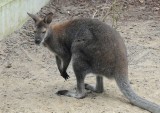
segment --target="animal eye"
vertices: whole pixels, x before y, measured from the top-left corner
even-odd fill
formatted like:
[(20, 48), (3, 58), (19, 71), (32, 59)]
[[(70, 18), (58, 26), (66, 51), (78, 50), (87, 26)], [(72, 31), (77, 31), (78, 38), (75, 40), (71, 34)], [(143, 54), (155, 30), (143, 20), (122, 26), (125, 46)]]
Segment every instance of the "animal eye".
[(42, 28), (42, 33), (46, 33), (46, 28), (44, 28), (43, 30)]

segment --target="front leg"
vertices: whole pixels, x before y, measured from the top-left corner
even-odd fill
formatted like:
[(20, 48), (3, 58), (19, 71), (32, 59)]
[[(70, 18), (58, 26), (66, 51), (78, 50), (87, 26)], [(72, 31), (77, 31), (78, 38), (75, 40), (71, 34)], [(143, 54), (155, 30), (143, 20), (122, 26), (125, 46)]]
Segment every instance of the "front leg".
[(65, 57), (63, 56), (56, 56), (56, 61), (59, 71), (61, 75), (65, 80), (69, 78), (69, 76), (66, 71), (71, 59), (70, 55), (66, 55)]
[(74, 59), (73, 62), (73, 67), (76, 77), (77, 83), (77, 87), (76, 92), (72, 92), (67, 90), (61, 90), (56, 93), (59, 95), (63, 95), (76, 98), (79, 99), (81, 99), (85, 97), (86, 96), (85, 87), (84, 81), (86, 74), (91, 73), (91, 70), (89, 65), (84, 61), (80, 59)]

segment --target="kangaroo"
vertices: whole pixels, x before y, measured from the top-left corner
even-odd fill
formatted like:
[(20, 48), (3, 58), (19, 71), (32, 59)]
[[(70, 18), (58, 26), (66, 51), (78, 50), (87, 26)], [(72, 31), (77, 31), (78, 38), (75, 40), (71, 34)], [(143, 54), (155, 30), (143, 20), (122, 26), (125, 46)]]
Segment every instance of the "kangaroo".
[[(119, 33), (108, 25), (95, 19), (86, 19), (88, 18), (75, 19), (68, 21), (60, 23), (54, 25), (52, 22), (53, 13), (50, 13), (43, 18), (41, 18), (35, 15), (28, 13), (28, 14), (35, 22), (36, 31), (35, 32), (35, 43), (39, 45), (42, 44), (50, 50), (55, 53), (56, 61), (58, 68), (60, 72), (61, 76), (68, 80), (69, 76), (66, 71), (71, 59), (74, 60), (72, 64), (74, 72), (76, 76), (77, 86), (76, 92), (72, 92), (67, 90), (61, 90), (56, 93), (59, 95), (63, 95), (80, 99), (84, 98), (86, 96), (85, 89), (93, 91), (101, 94), (104, 90), (103, 85), (103, 77), (106, 77), (110, 79), (115, 79), (118, 86), (121, 91), (125, 96), (132, 104), (149, 111), (153, 113), (160, 113), (160, 106), (156, 104), (138, 96), (132, 89), (129, 82), (128, 77), (128, 66), (127, 53), (126, 48), (124, 42)], [(96, 75), (96, 85), (94, 86), (84, 83), (84, 80), (87, 74), (92, 73)]]

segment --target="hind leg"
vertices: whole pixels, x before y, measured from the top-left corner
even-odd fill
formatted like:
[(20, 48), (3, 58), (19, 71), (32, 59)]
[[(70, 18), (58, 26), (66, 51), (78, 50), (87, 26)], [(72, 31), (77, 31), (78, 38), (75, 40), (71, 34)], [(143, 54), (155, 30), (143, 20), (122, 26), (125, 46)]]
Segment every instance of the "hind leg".
[(104, 91), (103, 84), (103, 77), (99, 76), (96, 76), (96, 86), (88, 85), (90, 84), (85, 84), (85, 88), (92, 91), (99, 93), (102, 93)]
[(67, 90), (61, 90), (56, 93), (59, 95), (63, 95), (76, 98), (80, 99), (85, 97), (86, 93), (85, 92), (85, 86), (84, 81), (86, 74), (90, 73), (91, 70), (89, 65), (84, 61), (80, 59), (74, 59), (73, 62), (73, 67), (76, 77), (77, 83), (77, 87), (76, 92), (72, 92)]

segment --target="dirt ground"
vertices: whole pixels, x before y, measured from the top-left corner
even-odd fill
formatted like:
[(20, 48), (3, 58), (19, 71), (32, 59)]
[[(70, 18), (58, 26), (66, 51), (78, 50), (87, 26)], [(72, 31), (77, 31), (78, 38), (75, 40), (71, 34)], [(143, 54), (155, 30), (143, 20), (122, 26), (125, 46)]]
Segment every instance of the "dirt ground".
[[(101, 94), (97, 94), (89, 91), (87, 97), (79, 100), (74, 98), (59, 96), (55, 94), (58, 90), (65, 89), (74, 90), (76, 85), (75, 77), (71, 66), (69, 67), (68, 72), (70, 76), (70, 79), (66, 81), (61, 77), (58, 71), (53, 54), (45, 48), (34, 44), (33, 21), (29, 19), (22, 28), (16, 31), (4, 39), (0, 41), (0, 113), (149, 113), (149, 112), (132, 105), (128, 101), (122, 94), (113, 80), (104, 79), (104, 84), (105, 92)], [(134, 90), (141, 96), (160, 105), (160, 21), (160, 16), (158, 6), (153, 7), (149, 4), (144, 4), (142, 0), (134, 4), (131, 2), (123, 3), (124, 10), (118, 23), (118, 30), (123, 38), (127, 47), (129, 63), (129, 72), (130, 82)], [(68, 2), (65, 0), (65, 3), (54, 0), (40, 10), (38, 14), (42, 16), (51, 11), (54, 13), (54, 17), (53, 22), (63, 21), (75, 17), (91, 17), (96, 14), (94, 13), (96, 8), (99, 9), (111, 4), (102, 2), (90, 1), (85, 2), (84, 0), (73, 2), (74, 1)], [(91, 75), (87, 77), (86, 82), (91, 84), (95, 84), (95, 77)], [(97, 19), (101, 16), (97, 15)]]

